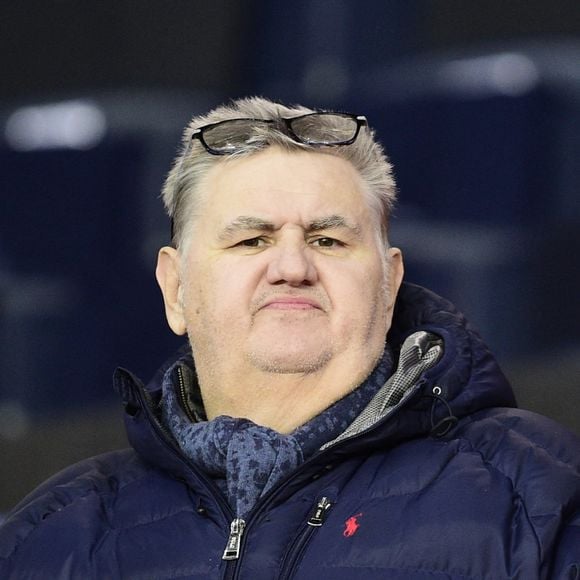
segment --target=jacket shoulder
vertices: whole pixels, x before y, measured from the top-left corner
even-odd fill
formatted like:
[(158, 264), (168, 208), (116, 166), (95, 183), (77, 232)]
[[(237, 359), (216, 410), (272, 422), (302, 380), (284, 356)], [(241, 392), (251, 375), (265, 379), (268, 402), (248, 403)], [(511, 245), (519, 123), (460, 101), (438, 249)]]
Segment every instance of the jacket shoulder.
[(506, 475), (513, 482), (515, 489), (523, 489), (538, 479), (541, 474), (548, 473), (554, 478), (560, 478), (578, 486), (580, 479), (580, 438), (559, 424), (548, 418), (529, 411), (511, 408), (495, 408), (479, 412), (465, 420), (455, 434), (481, 455), (483, 460)]

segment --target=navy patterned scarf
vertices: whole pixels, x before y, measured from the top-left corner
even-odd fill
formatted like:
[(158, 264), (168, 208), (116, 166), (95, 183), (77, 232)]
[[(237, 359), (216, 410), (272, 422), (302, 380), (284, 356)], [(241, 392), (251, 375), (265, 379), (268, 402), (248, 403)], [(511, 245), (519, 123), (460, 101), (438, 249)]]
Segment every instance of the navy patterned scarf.
[(342, 433), (358, 415), (387, 380), (392, 372), (392, 355), (387, 345), (381, 359), (373, 371), (360, 386), (290, 434), (284, 435), (246, 419), (220, 416), (210, 421), (191, 422), (179, 404), (172, 380), (172, 368), (164, 376), (162, 402), (162, 421), (169, 429), (183, 453), (215, 481), (225, 494), (237, 517), (245, 517), (260, 497), (266, 493), (324, 445)]

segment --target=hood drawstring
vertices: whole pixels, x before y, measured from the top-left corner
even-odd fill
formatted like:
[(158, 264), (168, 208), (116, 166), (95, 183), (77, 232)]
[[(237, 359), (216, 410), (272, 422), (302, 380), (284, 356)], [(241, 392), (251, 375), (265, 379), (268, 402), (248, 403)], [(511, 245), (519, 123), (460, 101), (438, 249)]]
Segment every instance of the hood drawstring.
[[(433, 389), (433, 394), (426, 394), (421, 397), (423, 397), (432, 399), (433, 401), (430, 412), (430, 419), (431, 425), (430, 436), (438, 438), (444, 437), (446, 435), (453, 429), (458, 422), (458, 418), (454, 415), (450, 406), (446, 399), (440, 394), (441, 390), (438, 386)], [(435, 421), (435, 415), (438, 403), (442, 403), (448, 414), (438, 421)]]

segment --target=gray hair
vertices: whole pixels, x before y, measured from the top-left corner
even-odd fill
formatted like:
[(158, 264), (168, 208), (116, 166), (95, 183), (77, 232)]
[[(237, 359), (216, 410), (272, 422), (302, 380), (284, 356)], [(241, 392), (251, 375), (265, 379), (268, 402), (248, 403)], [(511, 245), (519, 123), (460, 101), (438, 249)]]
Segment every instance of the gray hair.
[(302, 106), (285, 106), (260, 97), (252, 97), (232, 101), (229, 105), (223, 105), (202, 116), (194, 117), (184, 131), (181, 149), (165, 182), (162, 193), (163, 201), (167, 212), (173, 222), (173, 240), (179, 250), (184, 248), (190, 236), (193, 219), (205, 177), (211, 168), (225, 159), (250, 155), (270, 146), (277, 146), (287, 151), (312, 151), (336, 155), (350, 162), (360, 174), (367, 190), (365, 194), (370, 207), (377, 217), (378, 234), (387, 246), (387, 221), (396, 200), (396, 188), (391, 165), (380, 143), (374, 139), (374, 131), (363, 127), (354, 143), (342, 146), (317, 147), (297, 142), (279, 130), (275, 124), (256, 130), (256, 136), (240, 150), (229, 156), (218, 156), (208, 153), (200, 142), (191, 138), (194, 130), (208, 124), (236, 118), (251, 118), (273, 120), (317, 112)]

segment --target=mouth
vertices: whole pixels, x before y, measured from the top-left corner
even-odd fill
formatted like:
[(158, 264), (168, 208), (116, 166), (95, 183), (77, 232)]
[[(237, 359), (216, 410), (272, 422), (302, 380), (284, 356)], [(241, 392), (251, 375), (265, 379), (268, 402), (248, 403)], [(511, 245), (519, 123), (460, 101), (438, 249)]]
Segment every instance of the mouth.
[(321, 305), (315, 300), (311, 298), (299, 296), (274, 296), (265, 302), (261, 309), (274, 310), (322, 310)]

